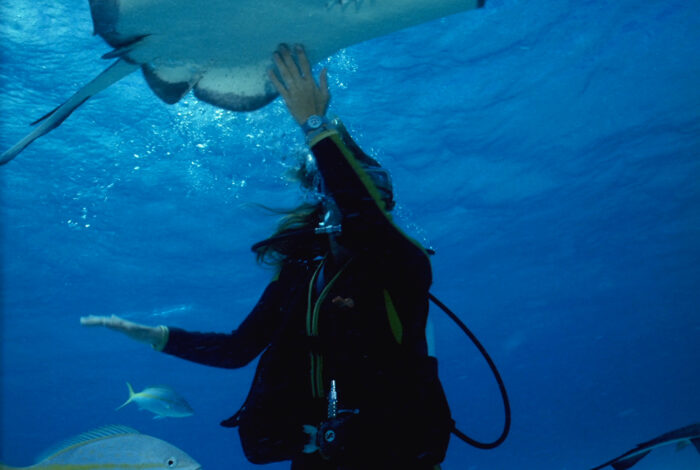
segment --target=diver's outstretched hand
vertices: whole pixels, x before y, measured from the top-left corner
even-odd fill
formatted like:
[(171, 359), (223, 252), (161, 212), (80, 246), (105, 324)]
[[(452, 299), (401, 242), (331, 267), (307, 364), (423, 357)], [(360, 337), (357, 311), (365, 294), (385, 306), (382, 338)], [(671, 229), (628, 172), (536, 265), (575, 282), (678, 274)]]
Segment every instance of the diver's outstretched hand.
[(168, 331), (166, 327), (162, 326), (158, 326), (154, 327), (140, 324), (123, 319), (115, 315), (107, 316), (98, 316), (90, 315), (79, 318), (82, 326), (102, 326), (124, 334), (133, 339), (153, 345), (157, 349), (162, 349), (167, 341)]
[(287, 45), (282, 44), (274, 54), (273, 58), (278, 74), (273, 70), (268, 71), (269, 78), (282, 97), (293, 118), (302, 126), (311, 115), (324, 116), (328, 108), (330, 97), (327, 78), (327, 68), (322, 70), (319, 77), (320, 85), (317, 84), (312, 74), (311, 67), (302, 44), (293, 46), (296, 59)]

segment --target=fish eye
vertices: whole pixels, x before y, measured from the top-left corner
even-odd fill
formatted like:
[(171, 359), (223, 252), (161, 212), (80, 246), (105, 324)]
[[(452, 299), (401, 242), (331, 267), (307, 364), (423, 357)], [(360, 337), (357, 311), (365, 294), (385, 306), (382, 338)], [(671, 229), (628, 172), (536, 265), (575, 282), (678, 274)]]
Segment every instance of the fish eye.
[(177, 465), (177, 460), (175, 457), (171, 457), (167, 459), (166, 460), (165, 462), (168, 468), (175, 468)]

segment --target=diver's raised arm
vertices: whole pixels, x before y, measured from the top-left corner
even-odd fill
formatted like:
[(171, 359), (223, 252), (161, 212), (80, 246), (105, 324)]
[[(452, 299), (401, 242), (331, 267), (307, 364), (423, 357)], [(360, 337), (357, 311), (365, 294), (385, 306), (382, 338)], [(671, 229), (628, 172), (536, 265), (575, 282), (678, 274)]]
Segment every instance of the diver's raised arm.
[(99, 326), (105, 327), (124, 334), (133, 339), (138, 341), (147, 343), (153, 346), (153, 348), (160, 351), (163, 350), (168, 341), (168, 327), (161, 325), (155, 326), (151, 326), (140, 324), (123, 319), (115, 315), (107, 316), (100, 316), (90, 315), (79, 318), (81, 325), (90, 327)]
[(299, 125), (303, 126), (311, 116), (324, 117), (328, 108), (330, 97), (327, 78), (327, 68), (321, 71), (319, 80), (320, 84), (317, 84), (313, 76), (310, 65), (303, 46), (295, 45), (294, 50), (297, 60), (293, 57), (292, 52), (287, 45), (281, 44), (273, 57), (279, 76), (272, 69), (268, 73), (269, 77), (275, 87), (282, 97), (290, 113)]

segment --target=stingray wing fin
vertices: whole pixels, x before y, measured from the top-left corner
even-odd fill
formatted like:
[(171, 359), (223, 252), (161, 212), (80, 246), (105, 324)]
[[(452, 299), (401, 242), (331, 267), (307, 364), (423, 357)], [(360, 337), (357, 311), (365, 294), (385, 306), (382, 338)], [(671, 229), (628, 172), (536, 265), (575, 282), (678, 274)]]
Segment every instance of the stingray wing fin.
[(231, 68), (217, 68), (209, 69), (196, 84), (193, 90), (196, 97), (201, 100), (222, 108), (234, 111), (251, 111), (261, 108), (275, 99), (278, 95), (272, 84), (267, 77), (268, 64), (264, 62), (256, 65)]
[(199, 75), (183, 69), (182, 67), (157, 67), (149, 64), (145, 64), (141, 67), (144, 78), (151, 89), (162, 101), (168, 104), (172, 104), (176, 103), (192, 89), (199, 79)]

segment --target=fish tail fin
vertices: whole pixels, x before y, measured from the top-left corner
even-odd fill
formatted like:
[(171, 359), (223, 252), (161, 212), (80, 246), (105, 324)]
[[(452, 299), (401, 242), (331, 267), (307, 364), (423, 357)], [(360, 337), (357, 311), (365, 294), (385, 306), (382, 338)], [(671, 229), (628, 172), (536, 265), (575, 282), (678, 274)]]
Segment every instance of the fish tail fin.
[(133, 389), (133, 388), (129, 382), (126, 382), (127, 388), (128, 386), (129, 395), (128, 399), (121, 405), (114, 410), (116, 411), (122, 408), (131, 402), (136, 394), (135, 393)]
[(12, 147), (0, 155), (0, 165), (7, 163), (15, 157), (36, 139), (56, 128), (76, 109), (95, 94), (111, 85), (137, 69), (138, 65), (128, 62), (121, 58), (101, 73), (94, 79), (79, 90), (65, 102), (43, 117), (31, 124), (38, 124), (32, 131)]

